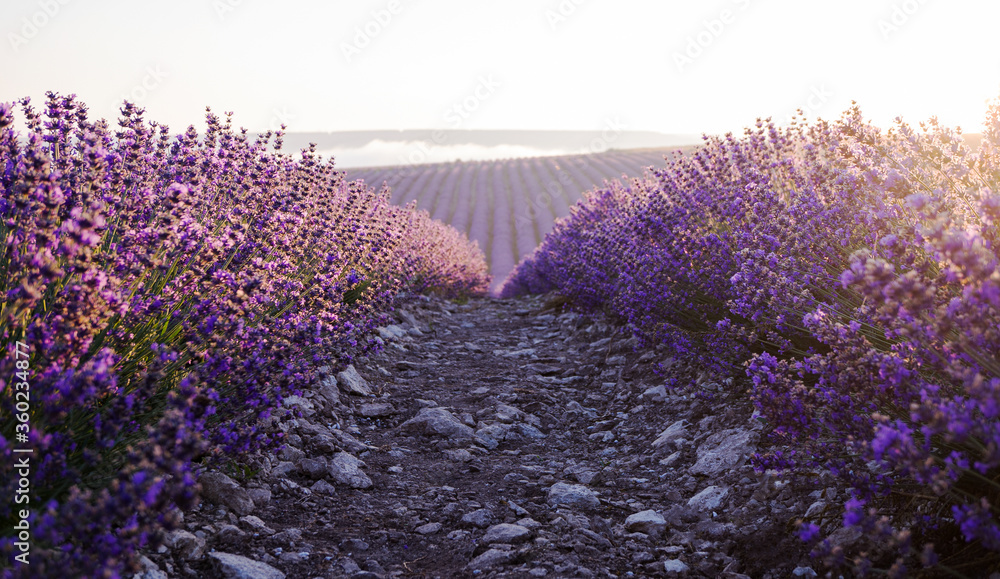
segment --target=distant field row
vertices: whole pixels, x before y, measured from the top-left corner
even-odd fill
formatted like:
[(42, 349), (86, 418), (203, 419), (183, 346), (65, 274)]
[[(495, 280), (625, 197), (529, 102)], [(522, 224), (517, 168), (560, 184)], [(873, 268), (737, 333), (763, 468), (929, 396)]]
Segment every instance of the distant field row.
[(392, 190), (392, 203), (401, 205), (416, 201), (418, 208), (428, 210), (433, 216), (468, 234), (485, 252), (494, 279), (493, 288), (497, 288), (520, 259), (531, 252), (552, 228), (556, 219), (569, 215), (569, 208), (581, 198), (582, 193), (607, 180), (641, 175), (647, 166), (662, 165), (667, 150), (631, 150), (582, 155), (525, 158), (501, 160), (347, 169), (347, 179), (361, 180), (376, 188), (386, 182)]

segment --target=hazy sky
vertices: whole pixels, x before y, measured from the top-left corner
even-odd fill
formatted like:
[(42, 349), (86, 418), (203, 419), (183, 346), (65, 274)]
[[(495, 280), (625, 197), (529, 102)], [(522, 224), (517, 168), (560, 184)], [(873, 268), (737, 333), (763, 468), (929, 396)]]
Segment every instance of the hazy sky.
[(333, 1), (307, 0), (4, 0), (0, 5), (0, 102), (30, 95), (38, 103), (46, 90), (79, 94), (96, 117), (113, 117), (123, 96), (147, 108), (147, 116), (179, 130), (194, 122), (200, 130), (205, 106), (235, 113), (235, 124), (257, 131), (284, 122), (294, 131), (435, 128), (490, 129), (603, 129), (611, 122), (630, 130), (691, 133), (737, 131), (761, 115), (784, 119), (798, 107), (811, 109), (811, 116), (835, 117), (855, 99), (868, 117), (885, 126), (897, 114), (914, 123), (936, 114), (944, 123), (978, 131), (987, 99), (1000, 95), (1000, 51), (995, 43), (1000, 1), (940, 0), (726, 0), (704, 1), (574, 0), (414, 0)]

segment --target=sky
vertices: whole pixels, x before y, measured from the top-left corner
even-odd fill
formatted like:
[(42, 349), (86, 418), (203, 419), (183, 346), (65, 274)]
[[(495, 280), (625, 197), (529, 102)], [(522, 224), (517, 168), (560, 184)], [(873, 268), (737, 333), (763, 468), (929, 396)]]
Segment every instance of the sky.
[(961, 0), (716, 0), (712, 1), (566, 0), (158, 0), (4, 0), (0, 5), (0, 102), (29, 96), (38, 104), (47, 90), (76, 95), (89, 105), (92, 117), (116, 118), (121, 101), (127, 98), (147, 109), (147, 117), (180, 130), (192, 124), (203, 128), (204, 108), (234, 112), (234, 124), (256, 132), (286, 124), (290, 131), (384, 130), (433, 128), (470, 129), (596, 130), (612, 126), (677, 134), (739, 132), (763, 116), (784, 122), (799, 107), (811, 117), (836, 118), (855, 99), (866, 116), (885, 128), (897, 115), (914, 124), (935, 115), (946, 125), (980, 131), (987, 100), (1000, 95), (1000, 50), (996, 50), (995, 29), (1000, 17), (1000, 2)]

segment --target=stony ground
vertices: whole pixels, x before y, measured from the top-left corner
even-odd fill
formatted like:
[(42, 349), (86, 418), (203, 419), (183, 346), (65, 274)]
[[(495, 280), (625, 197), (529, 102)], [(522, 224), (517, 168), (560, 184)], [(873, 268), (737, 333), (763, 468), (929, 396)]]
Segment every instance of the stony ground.
[(302, 397), (286, 401), (300, 409), (304, 417), (274, 423), (287, 434), (288, 445), (276, 456), (255, 456), (245, 468), (202, 476), (204, 502), (185, 516), (185, 530), (172, 532), (168, 546), (148, 556), (144, 577), (353, 578), (416, 577), (814, 577), (810, 559), (793, 532), (793, 522), (808, 513), (813, 521), (844, 498), (844, 489), (819, 476), (812, 485), (790, 485), (770, 474), (756, 474), (746, 459), (765, 442), (744, 396), (727, 395), (741, 387), (701, 381), (688, 395), (672, 394), (663, 388), (665, 377), (652, 372), (657, 363), (682, 376), (665, 351), (636, 351), (634, 340), (599, 316), (583, 316), (547, 307), (544, 296), (511, 300), (473, 300), (463, 305), (424, 297), (397, 312), (398, 323), (379, 329), (387, 344), (382, 352), (320, 382)]

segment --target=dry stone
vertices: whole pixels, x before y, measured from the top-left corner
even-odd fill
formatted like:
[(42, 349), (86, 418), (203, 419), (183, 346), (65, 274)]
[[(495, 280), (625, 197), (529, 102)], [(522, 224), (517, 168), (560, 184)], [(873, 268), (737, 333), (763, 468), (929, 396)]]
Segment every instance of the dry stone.
[(339, 393), (337, 380), (335, 376), (329, 375), (321, 379), (316, 389), (317, 394), (324, 399), (329, 407), (335, 407), (341, 404)]
[(370, 403), (368, 404), (363, 404), (360, 409), (360, 415), (369, 418), (384, 417), (396, 414), (395, 408), (390, 403)]
[(331, 430), (332, 435), (336, 439), (336, 443), (342, 448), (348, 452), (353, 453), (361, 453), (372, 448), (358, 440), (346, 431), (339, 429)]
[(364, 396), (373, 396), (370, 385), (357, 371), (353, 365), (349, 365), (346, 369), (337, 374), (337, 380), (341, 389), (350, 394)]
[(502, 523), (488, 528), (482, 540), (484, 544), (505, 543), (510, 544), (523, 542), (528, 540), (532, 533), (528, 528), (517, 524)]
[(714, 510), (719, 508), (722, 504), (729, 492), (729, 488), (712, 485), (706, 488), (690, 498), (688, 501), (688, 506), (701, 511)]
[(151, 560), (147, 556), (142, 556), (139, 562), (142, 568), (142, 570), (134, 576), (134, 579), (169, 579), (168, 575), (164, 572)]
[(708, 476), (714, 476), (741, 465), (754, 451), (756, 442), (758, 437), (757, 433), (744, 429), (728, 429), (710, 435), (697, 449), (697, 462), (689, 471), (693, 474)]
[(425, 535), (429, 535), (437, 533), (443, 528), (441, 523), (434, 522), (432, 523), (428, 523), (418, 526), (415, 530), (418, 534)]
[(456, 439), (472, 439), (476, 434), (471, 428), (460, 421), (449, 411), (440, 407), (423, 408), (412, 418), (403, 423), (400, 428), (404, 431), (428, 435), (438, 435)]
[(345, 452), (340, 452), (329, 462), (329, 474), (336, 481), (352, 488), (365, 489), (369, 488), (373, 486), (373, 481), (360, 469), (365, 464), (355, 457)]
[(226, 579), (285, 579), (285, 574), (271, 566), (242, 556), (217, 551), (208, 554), (219, 576)]
[(625, 522), (625, 528), (632, 532), (640, 532), (655, 537), (662, 535), (666, 528), (666, 521), (659, 513), (653, 510), (646, 510), (630, 515)]
[(202, 489), (202, 496), (217, 504), (225, 505), (239, 516), (250, 514), (254, 508), (254, 503), (245, 489), (224, 474), (217, 472), (206, 472), (199, 479)]
[(642, 393), (641, 398), (655, 402), (662, 402), (666, 400), (668, 395), (665, 386), (661, 385), (649, 388)]
[(166, 545), (171, 549), (182, 559), (199, 559), (204, 555), (206, 544), (205, 540), (185, 530), (176, 530), (167, 534), (165, 541)]
[(475, 570), (480, 570), (489, 569), (506, 563), (514, 558), (515, 553), (510, 552), (497, 549), (489, 549), (475, 558), (468, 564), (468, 568)]
[(675, 422), (659, 434), (652, 444), (655, 449), (659, 449), (665, 445), (676, 441), (676, 440), (689, 437), (687, 426), (687, 421), (682, 419)]
[(313, 402), (301, 396), (287, 396), (282, 399), (283, 406), (290, 408), (297, 408), (302, 412), (303, 416), (310, 417), (314, 416), (316, 412), (315, 406)]
[(377, 331), (380, 337), (384, 340), (389, 341), (400, 338), (406, 335), (406, 331), (398, 325), (389, 325), (377, 328)]
[(481, 508), (468, 513), (462, 516), (461, 521), (466, 524), (481, 528), (485, 528), (489, 526), (493, 520), (493, 514), (491, 510), (485, 508)]
[(548, 491), (547, 501), (551, 506), (563, 505), (580, 508), (595, 508), (599, 506), (600, 502), (596, 493), (584, 486), (564, 483), (560, 482), (551, 486)]

